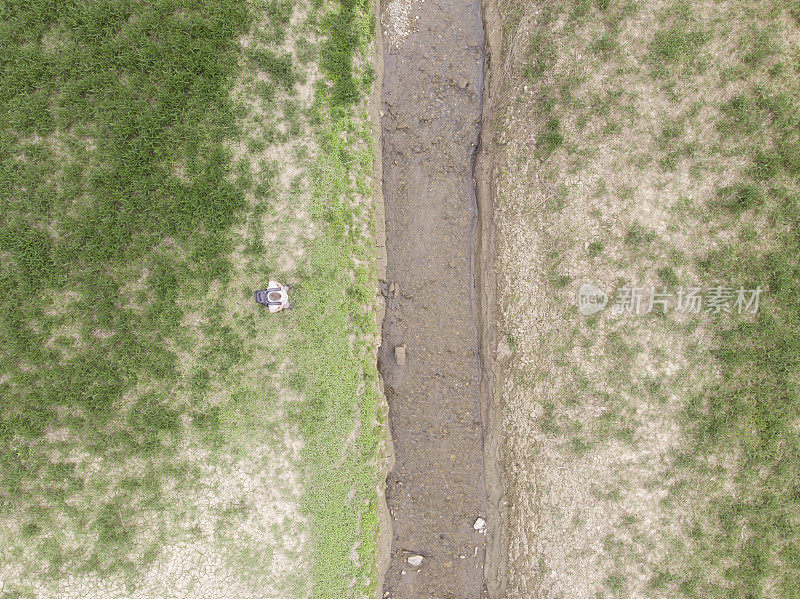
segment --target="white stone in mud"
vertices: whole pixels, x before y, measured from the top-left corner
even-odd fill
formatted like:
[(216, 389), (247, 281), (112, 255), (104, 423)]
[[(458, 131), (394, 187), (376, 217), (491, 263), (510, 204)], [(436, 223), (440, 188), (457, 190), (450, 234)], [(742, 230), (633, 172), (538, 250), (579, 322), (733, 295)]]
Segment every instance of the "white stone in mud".
[(407, 561), (408, 563), (413, 566), (418, 566), (422, 563), (423, 559), (423, 556), (419, 555), (408, 556)]

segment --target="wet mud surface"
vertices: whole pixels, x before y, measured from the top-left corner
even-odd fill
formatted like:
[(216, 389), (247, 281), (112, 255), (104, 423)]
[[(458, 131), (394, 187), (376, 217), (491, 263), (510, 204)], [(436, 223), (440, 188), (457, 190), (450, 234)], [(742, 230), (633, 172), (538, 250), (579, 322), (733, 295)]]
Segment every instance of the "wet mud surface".
[[(487, 535), (473, 527), (477, 517), (486, 518), (486, 494), (483, 475), (483, 433), (481, 421), (481, 368), (476, 320), (476, 297), (473, 253), (477, 214), (473, 169), (480, 124), (484, 42), (479, 1), (419, 0), (402, 4), (383, 4), (381, 17), (384, 33), (384, 82), (382, 95), (383, 191), (385, 204), (387, 265), (386, 305), (379, 365), (384, 381), (396, 462), (387, 479), (387, 502), (392, 518), (393, 535), (390, 560), (385, 579), (384, 596), (395, 598), (485, 598), (484, 567)], [(418, 566), (408, 562), (410, 556), (423, 556)]]

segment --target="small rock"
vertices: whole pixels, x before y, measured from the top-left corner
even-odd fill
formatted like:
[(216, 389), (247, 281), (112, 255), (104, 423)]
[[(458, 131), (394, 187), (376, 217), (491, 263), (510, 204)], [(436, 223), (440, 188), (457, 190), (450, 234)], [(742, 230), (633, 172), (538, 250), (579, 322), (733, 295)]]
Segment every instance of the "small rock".
[(458, 82), (458, 86), (463, 90), (467, 88), (469, 81), (465, 78), (460, 78)]
[(479, 531), (477, 530), (482, 530), (485, 526), (485, 521), (482, 517), (478, 517), (475, 521), (473, 525), (474, 530)]
[(422, 563), (423, 559), (423, 556), (419, 555), (412, 555), (407, 558), (407, 562), (411, 565), (414, 566), (418, 566)]
[(394, 347), (394, 351), (396, 362), (399, 366), (404, 366), (406, 363), (406, 349), (404, 345)]

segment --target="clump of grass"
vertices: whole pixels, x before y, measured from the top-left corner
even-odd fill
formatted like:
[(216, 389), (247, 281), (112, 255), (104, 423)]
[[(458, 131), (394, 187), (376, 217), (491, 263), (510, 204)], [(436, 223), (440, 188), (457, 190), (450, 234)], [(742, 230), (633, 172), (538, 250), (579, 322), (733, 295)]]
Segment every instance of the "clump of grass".
[[(341, 0), (333, 11), (326, 14), (322, 20), (322, 28), (325, 34), (325, 39), (319, 52), (320, 65), (331, 85), (328, 99), (331, 109), (342, 115), (342, 110), (356, 103), (361, 96), (360, 82), (355, 75), (353, 57), (358, 48), (374, 35), (375, 27), (374, 19), (369, 8), (370, 4), (369, 0)], [(363, 83), (371, 83), (368, 78)]]
[(601, 56), (604, 60), (608, 60), (612, 56), (620, 51), (619, 43), (617, 42), (613, 33), (606, 32), (593, 43), (590, 47), (591, 50)]
[(298, 79), (298, 76), (294, 69), (292, 56), (289, 54), (280, 54), (268, 48), (264, 49), (256, 49), (250, 50), (248, 54), (250, 59), (256, 64), (256, 66), (268, 74), (287, 91), (292, 92)]
[(612, 594), (616, 596), (624, 596), (624, 592), (626, 587), (626, 580), (623, 575), (615, 573), (616, 574), (609, 575), (605, 580), (605, 585)]
[(289, 27), (294, 10), (295, 4), (292, 0), (270, 0), (260, 5), (259, 8), (266, 18), (262, 20), (261, 25), (258, 29), (258, 34), (259, 40), (268, 45), (277, 46), (284, 42), (290, 29)]
[(670, 287), (676, 287), (679, 283), (679, 279), (673, 268), (669, 266), (665, 266), (658, 269), (657, 272), (658, 276), (664, 284)]
[(605, 248), (605, 244), (599, 240), (597, 240), (590, 243), (588, 247), (588, 252), (589, 256), (593, 258), (602, 255)]
[(735, 184), (737, 185), (726, 186), (719, 190), (719, 198), (721, 199), (723, 206), (736, 214), (763, 204), (764, 198), (761, 189), (757, 186), (753, 184)]
[(543, 158), (547, 158), (557, 149), (561, 146), (564, 140), (559, 119), (555, 117), (551, 117), (545, 124), (544, 129), (539, 139), (539, 145), (540, 152)]
[(701, 29), (696, 22), (690, 3), (679, 2), (669, 8), (662, 17), (662, 25), (655, 33), (649, 47), (649, 58), (654, 68), (654, 75), (663, 78), (672, 75), (676, 69), (684, 73), (698, 64), (700, 50), (711, 40), (711, 34), (709, 30)]
[(689, 31), (683, 23), (677, 23), (656, 33), (653, 41), (651, 50), (655, 59), (669, 63), (674, 63), (689, 60), (697, 50), (705, 44), (709, 38), (708, 34), (698, 31)]
[(655, 234), (651, 231), (647, 229), (637, 222), (632, 224), (627, 231), (624, 238), (624, 243), (630, 247), (635, 248), (640, 248), (649, 244), (655, 239)]
[(772, 33), (764, 29), (760, 29), (750, 32), (743, 44), (744, 46), (744, 52), (742, 58), (743, 63), (753, 68), (763, 65), (769, 58), (776, 54), (777, 48)]

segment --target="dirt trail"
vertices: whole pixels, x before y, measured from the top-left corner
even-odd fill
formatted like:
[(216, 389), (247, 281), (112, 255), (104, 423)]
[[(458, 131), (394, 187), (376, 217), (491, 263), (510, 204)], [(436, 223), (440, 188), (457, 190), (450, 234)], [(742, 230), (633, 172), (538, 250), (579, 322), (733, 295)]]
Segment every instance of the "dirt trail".
[[(477, 214), (473, 170), (480, 123), (484, 46), (480, 1), (414, 0), (410, 3), (393, 0), (381, 6), (384, 31), (384, 78), (382, 102), (383, 181), (386, 221), (387, 279), (394, 287), (385, 289), (387, 300), (379, 362), (389, 406), (396, 461), (387, 481), (387, 503), (393, 518), (392, 549), (384, 589), (388, 598), (476, 598), (486, 596), (484, 570), (486, 535), (473, 527), (477, 517), (487, 517), (487, 504), (483, 473), (483, 430), (481, 422), (481, 379), (473, 255)], [(406, 364), (399, 365), (394, 352), (399, 345), (406, 348)], [(424, 556), (421, 565), (413, 566), (406, 559), (414, 554)]]

